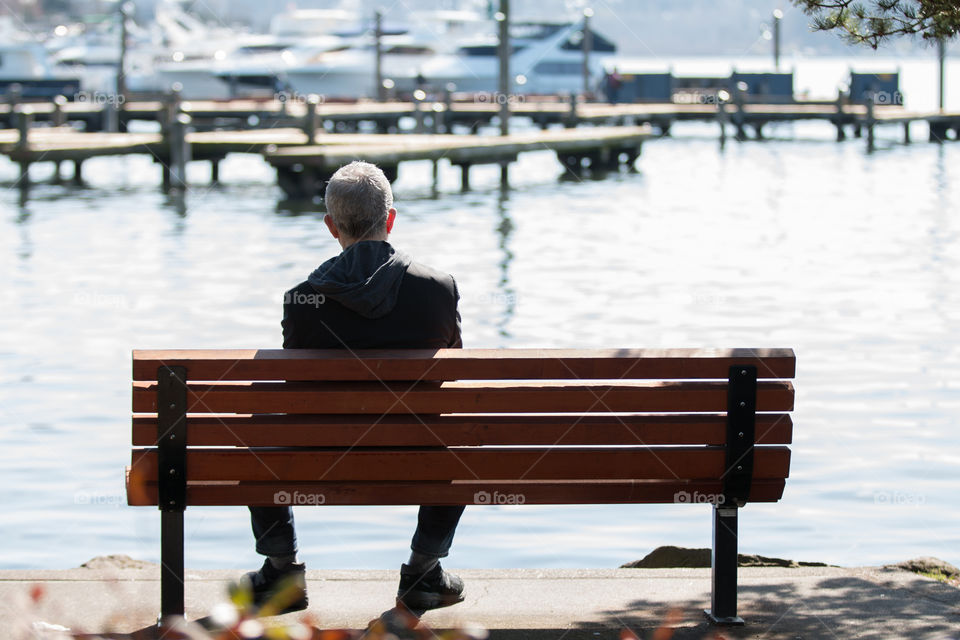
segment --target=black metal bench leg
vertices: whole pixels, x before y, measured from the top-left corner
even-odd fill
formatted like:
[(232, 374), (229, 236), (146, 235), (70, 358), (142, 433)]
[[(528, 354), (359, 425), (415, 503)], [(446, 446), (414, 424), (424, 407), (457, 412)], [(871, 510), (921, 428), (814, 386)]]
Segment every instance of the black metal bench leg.
[(720, 625), (743, 625), (745, 621), (737, 615), (737, 573), (738, 551), (737, 537), (738, 527), (738, 508), (719, 505), (713, 507), (712, 590), (712, 608), (704, 612), (712, 623)]
[(161, 624), (174, 616), (183, 617), (185, 611), (184, 602), (184, 511), (166, 511), (161, 513)]
[(186, 485), (187, 395), (186, 368), (162, 366), (158, 368), (158, 397), (157, 404), (158, 422), (157, 439), (158, 461), (158, 502), (161, 514), (161, 626), (169, 623), (171, 618), (182, 618), (185, 612), (184, 599), (184, 511), (186, 507)]

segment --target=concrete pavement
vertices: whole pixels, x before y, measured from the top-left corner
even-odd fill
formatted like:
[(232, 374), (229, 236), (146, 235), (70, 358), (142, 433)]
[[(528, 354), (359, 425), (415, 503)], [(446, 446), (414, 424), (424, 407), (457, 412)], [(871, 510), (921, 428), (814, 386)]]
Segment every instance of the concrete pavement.
[[(712, 637), (715, 629), (703, 619), (702, 609), (709, 606), (710, 569), (501, 570), (456, 570), (466, 582), (466, 601), (456, 606), (426, 613), (421, 623), (437, 630), (473, 624), (489, 628), (492, 640), (619, 640), (621, 630), (630, 629), (640, 638), (646, 638), (674, 611), (674, 639)], [(747, 626), (721, 629), (722, 637), (783, 639), (834, 638), (902, 638), (938, 640), (960, 640), (960, 589), (904, 571), (876, 568), (805, 567), (801, 568), (740, 568), (739, 611)], [(143, 568), (0, 571), (0, 622), (7, 638), (35, 638), (33, 622), (67, 627), (75, 632), (126, 634), (149, 627), (155, 622), (159, 604), (159, 567), (150, 564)], [(308, 571), (311, 622), (322, 627), (361, 629), (393, 604), (398, 575), (395, 571)], [(235, 571), (188, 571), (186, 586), (188, 619), (195, 619), (210, 613), (218, 603), (226, 601), (226, 582), (239, 576)], [(280, 618), (293, 623), (303, 616), (297, 612)]]

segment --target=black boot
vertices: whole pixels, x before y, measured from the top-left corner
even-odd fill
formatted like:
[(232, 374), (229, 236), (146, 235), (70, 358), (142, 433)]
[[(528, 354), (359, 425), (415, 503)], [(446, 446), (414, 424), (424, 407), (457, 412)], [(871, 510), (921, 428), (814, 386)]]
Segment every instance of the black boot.
[(308, 605), (305, 577), (305, 565), (301, 563), (291, 563), (281, 569), (275, 569), (268, 557), (259, 571), (247, 573), (240, 582), (252, 591), (254, 604), (261, 607), (267, 604), (274, 614), (286, 613), (306, 609)]
[(422, 611), (444, 607), (459, 603), (464, 600), (463, 592), (464, 588), (463, 581), (455, 575), (445, 572), (437, 561), (433, 567), (425, 572), (416, 571), (404, 563), (401, 567), (401, 574), (397, 597), (397, 603), (403, 605), (411, 611)]

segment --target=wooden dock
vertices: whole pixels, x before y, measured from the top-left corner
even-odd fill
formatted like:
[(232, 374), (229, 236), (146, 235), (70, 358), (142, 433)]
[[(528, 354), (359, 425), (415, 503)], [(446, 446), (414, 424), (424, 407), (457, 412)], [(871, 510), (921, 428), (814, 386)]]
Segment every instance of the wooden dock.
[[(362, 129), (383, 133), (400, 133), (403, 118), (416, 123), (412, 130), (418, 133), (453, 133), (458, 126), (473, 134), (498, 117), (500, 106), (492, 97), (477, 96), (470, 100), (455, 101), (446, 96), (439, 101), (325, 103), (320, 100), (303, 98), (279, 100), (179, 101), (174, 95), (165, 100), (126, 102), (118, 109), (114, 105), (83, 102), (0, 104), (0, 126), (18, 128), (18, 119), (27, 113), (33, 122), (78, 123), (88, 132), (123, 130), (133, 121), (168, 122), (174, 113), (186, 114), (193, 130), (288, 128), (334, 132), (356, 132)], [(669, 134), (673, 123), (688, 121), (719, 122), (724, 137), (729, 126), (737, 139), (762, 138), (764, 127), (770, 123), (806, 120), (826, 121), (836, 127), (838, 140), (843, 140), (851, 133), (858, 136), (873, 125), (905, 124), (907, 131), (912, 122), (925, 121), (930, 125), (930, 140), (938, 142), (960, 135), (960, 113), (908, 112), (896, 105), (849, 104), (842, 101), (799, 102), (783, 104), (763, 104), (711, 101), (687, 104), (661, 103), (616, 104), (584, 103), (573, 100), (521, 98), (509, 102), (512, 117), (525, 118), (544, 129), (554, 125), (572, 127), (582, 124), (607, 125), (651, 125), (662, 134)]]
[(435, 177), (438, 162), (445, 160), (461, 169), (463, 189), (470, 189), (469, 172), (471, 166), (479, 164), (500, 164), (504, 181), (509, 163), (515, 161), (519, 153), (548, 150), (554, 152), (566, 171), (599, 173), (633, 165), (641, 151), (642, 144), (652, 135), (649, 127), (598, 127), (530, 132), (499, 136), (436, 134), (333, 134), (318, 132), (310, 136), (301, 129), (262, 129), (242, 131), (215, 131), (187, 132), (183, 122), (166, 133), (127, 133), (79, 132), (67, 127), (27, 128), (0, 131), (0, 152), (21, 166), (20, 185), (25, 188), (30, 184), (29, 167), (37, 162), (52, 162), (56, 164), (55, 180), (60, 180), (60, 163), (71, 162), (74, 168), (72, 181), (82, 183), (82, 163), (91, 158), (110, 155), (148, 154), (161, 166), (164, 188), (186, 188), (185, 166), (188, 161), (202, 160), (211, 162), (211, 182), (219, 181), (219, 163), (229, 153), (259, 154), (276, 169), (279, 184), (291, 198), (309, 198), (322, 195), (324, 183), (338, 167), (358, 158), (378, 164), (393, 181), (400, 163), (419, 160), (433, 161)]
[(395, 179), (399, 163), (411, 160), (432, 160), (436, 171), (437, 162), (444, 160), (461, 169), (461, 183), (464, 190), (470, 189), (469, 171), (472, 166), (480, 164), (497, 164), (504, 168), (522, 152), (550, 150), (568, 171), (576, 175), (586, 170), (596, 173), (616, 170), (621, 166), (631, 167), (641, 152), (642, 143), (652, 136), (649, 127), (595, 127), (587, 129), (568, 129), (512, 134), (507, 136), (467, 136), (443, 134), (414, 136), (354, 136), (356, 141), (348, 144), (320, 144), (304, 146), (285, 146), (265, 153), (266, 160), (277, 169), (279, 185), (289, 194), (301, 197), (322, 193), (324, 184), (340, 166), (356, 159), (365, 160), (379, 165), (391, 180)]
[[(412, 160), (448, 161), (461, 168), (463, 188), (469, 188), (469, 168), (476, 164), (499, 164), (506, 183), (507, 167), (519, 153), (537, 149), (551, 149), (569, 172), (600, 172), (634, 162), (653, 127), (666, 136), (675, 121), (717, 122), (722, 144), (731, 128), (737, 139), (762, 138), (767, 123), (818, 119), (836, 126), (838, 140), (846, 139), (848, 131), (865, 138), (868, 152), (874, 149), (876, 127), (891, 125), (903, 127), (903, 143), (911, 143), (910, 124), (921, 120), (928, 124), (931, 142), (960, 138), (960, 113), (911, 113), (898, 106), (832, 102), (775, 104), (730, 103), (662, 104), (582, 104), (574, 100), (520, 100), (510, 104), (512, 117), (525, 117), (540, 127), (540, 131), (506, 136), (479, 135), (480, 128), (499, 116), (499, 103), (478, 99), (467, 102), (364, 102), (325, 104), (317, 99), (285, 100), (180, 101), (174, 96), (162, 101), (125, 103), (119, 111), (109, 105), (83, 102), (0, 104), (0, 117), (16, 127), (0, 131), (0, 152), (20, 164), (22, 187), (30, 184), (29, 166), (38, 162), (56, 162), (55, 180), (60, 180), (60, 163), (72, 162), (74, 182), (82, 182), (82, 163), (89, 158), (107, 155), (150, 154), (161, 167), (164, 188), (184, 188), (186, 165), (192, 160), (210, 161), (212, 182), (219, 181), (220, 162), (229, 153), (259, 153), (276, 169), (280, 186), (292, 197), (312, 197), (322, 192), (322, 185), (335, 168), (356, 157), (380, 164), (389, 176), (395, 176), (400, 163)], [(103, 131), (105, 123), (118, 130), (136, 119), (159, 121), (161, 133), (111, 133)], [(415, 133), (400, 133), (402, 118), (413, 119), (402, 128)], [(453, 135), (460, 125), (461, 130), (474, 135)], [(55, 126), (34, 126), (39, 120)]]

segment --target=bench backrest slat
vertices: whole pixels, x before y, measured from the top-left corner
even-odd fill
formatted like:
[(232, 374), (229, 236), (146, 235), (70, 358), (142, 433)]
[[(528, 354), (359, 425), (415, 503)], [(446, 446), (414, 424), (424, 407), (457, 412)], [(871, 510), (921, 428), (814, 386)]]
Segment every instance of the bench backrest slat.
[[(472, 381), (468, 382), (420, 383), (339, 383), (335, 382), (251, 383), (190, 383), (188, 387), (188, 412), (197, 413), (217, 412), (319, 414), (339, 413), (371, 414), (418, 413), (582, 412), (710, 412), (725, 411), (727, 404), (727, 383), (695, 381), (669, 382), (621, 382), (613, 384), (506, 383)], [(763, 381), (757, 384), (757, 411), (790, 411), (793, 407), (793, 387), (789, 381)], [(156, 382), (135, 382), (133, 396), (133, 412), (156, 412)]]
[(188, 367), (191, 380), (336, 380), (340, 381), (359, 380), (394, 381), (399, 380), (468, 380), (565, 379), (725, 379), (730, 365), (756, 365), (760, 379), (787, 379), (795, 377), (795, 355), (791, 349), (638, 349), (574, 350), (548, 349), (445, 349), (441, 350), (365, 350), (361, 361), (353, 352), (341, 350), (217, 350), (135, 351), (133, 355), (133, 380), (155, 381), (157, 368), (163, 365)]
[[(493, 491), (489, 482), (421, 483), (412, 482), (323, 483), (195, 483), (188, 490), (190, 504), (200, 506), (235, 505), (276, 506), (278, 494), (288, 496), (292, 505), (342, 504), (381, 505), (416, 505), (481, 504), (485, 502), (497, 504), (522, 502), (526, 504), (606, 504), (699, 502), (722, 494), (723, 484), (717, 481), (696, 481), (680, 482), (579, 480), (572, 482), (500, 482)], [(774, 502), (781, 499), (786, 481), (780, 480), (755, 480), (751, 490), (751, 502)], [(157, 505), (157, 484), (136, 484), (127, 482), (131, 489), (130, 505)]]
[[(725, 473), (723, 449), (718, 447), (635, 447), (625, 448), (535, 447), (523, 448), (469, 447), (452, 450), (432, 449), (276, 450), (226, 449), (194, 449), (187, 453), (187, 464), (191, 479), (201, 481), (300, 482), (325, 480), (330, 482), (411, 481), (532, 480), (632, 479), (641, 480), (720, 480)], [(762, 447), (755, 456), (754, 477), (762, 479), (785, 478), (789, 468), (789, 449), (785, 447)], [(134, 464), (146, 477), (155, 477), (157, 471), (156, 454), (152, 449), (135, 449)]]
[[(628, 445), (641, 443), (649, 445), (724, 445), (726, 438), (726, 416), (722, 414), (626, 414), (613, 416), (598, 414), (577, 414), (562, 416), (527, 414), (475, 416), (467, 415), (390, 415), (373, 422), (369, 416), (345, 415), (257, 415), (202, 414), (189, 416), (188, 425), (188, 442), (193, 446), (225, 446), (248, 447), (281, 446), (293, 447), (340, 446), (436, 446), (440, 441), (450, 446), (513, 445), (535, 445), (547, 442), (559, 445)], [(786, 413), (758, 414), (756, 423), (757, 445), (791, 444), (792, 439), (792, 418)], [(138, 415), (133, 418), (133, 446), (153, 447), (157, 439), (156, 417), (148, 415)]]

